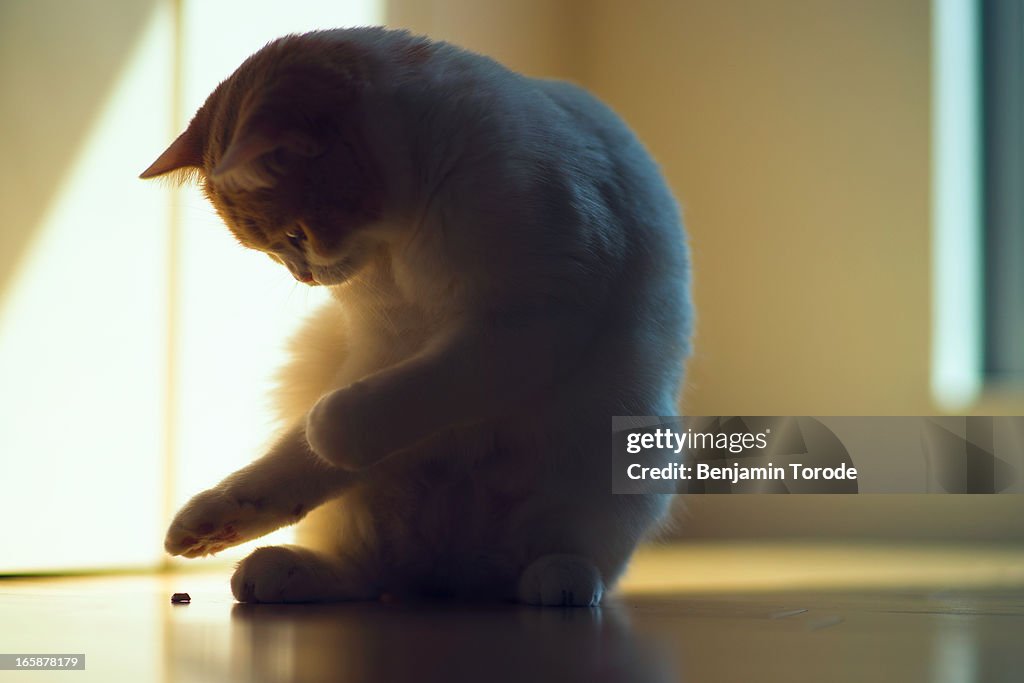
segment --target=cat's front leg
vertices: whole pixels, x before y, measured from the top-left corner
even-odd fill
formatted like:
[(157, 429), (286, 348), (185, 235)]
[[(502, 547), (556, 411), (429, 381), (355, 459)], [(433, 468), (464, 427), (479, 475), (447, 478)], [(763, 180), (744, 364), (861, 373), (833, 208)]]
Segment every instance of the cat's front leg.
[(505, 414), (531, 394), (536, 395), (555, 382), (559, 372), (571, 372), (573, 361), (588, 337), (588, 325), (570, 314), (548, 315), (525, 318), (509, 316), (515, 322), (478, 322), (462, 325), (437, 340), (417, 356), (322, 397), (308, 414), (306, 430), (309, 444), (319, 456), (343, 469), (361, 470), (444, 429), (458, 425), (470, 424)]
[(212, 554), (299, 521), (312, 509), (341, 493), (354, 475), (330, 466), (311, 452), (302, 427), (291, 429), (265, 456), (231, 475), (215, 487), (193, 497), (177, 514), (166, 533), (165, 548), (168, 553), (192, 558)]

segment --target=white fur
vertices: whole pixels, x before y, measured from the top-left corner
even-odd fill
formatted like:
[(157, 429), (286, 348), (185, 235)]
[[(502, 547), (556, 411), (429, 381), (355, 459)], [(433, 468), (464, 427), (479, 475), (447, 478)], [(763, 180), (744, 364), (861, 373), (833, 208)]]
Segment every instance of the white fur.
[[(404, 33), (359, 28), (336, 34), (373, 54), (373, 90), (362, 99), (362, 132), (389, 182), (386, 210), (379, 224), (367, 228), (359, 272), (333, 288), (334, 302), (309, 320), (292, 342), (293, 360), (281, 373), (281, 416), (290, 429), (270, 453), (187, 505), (168, 531), (167, 551), (194, 557), (302, 519), (297, 540), (307, 551), (261, 549), (241, 563), (232, 585), (238, 600), (281, 601), (359, 599), (384, 593), (433, 593), (512, 599), (541, 604), (595, 604), (620, 575), (639, 539), (665, 515), (668, 497), (611, 494), (610, 416), (675, 414), (690, 326), (687, 253), (677, 208), (654, 163), (623, 123), (601, 103), (575, 85), (524, 78), (481, 56), (436, 42), (421, 67), (398, 64), (393, 56), (415, 40)], [(296, 589), (295, 576), (313, 577)]]

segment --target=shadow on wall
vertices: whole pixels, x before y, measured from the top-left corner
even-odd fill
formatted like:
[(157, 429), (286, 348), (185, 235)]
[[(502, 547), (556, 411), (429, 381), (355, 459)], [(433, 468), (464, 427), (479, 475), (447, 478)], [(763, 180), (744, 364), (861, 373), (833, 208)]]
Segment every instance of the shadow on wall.
[(99, 0), (83, 3), (48, 0), (6, 0), (0, 4), (0, 91), (6, 95), (0, 101), (0, 145), (7, 157), (18, 162), (0, 166), (0, 206), (4, 207), (4, 220), (0, 228), (0, 291), (4, 290), (51, 203), (110, 92), (131, 55), (153, 11), (159, 6), (158, 0)]

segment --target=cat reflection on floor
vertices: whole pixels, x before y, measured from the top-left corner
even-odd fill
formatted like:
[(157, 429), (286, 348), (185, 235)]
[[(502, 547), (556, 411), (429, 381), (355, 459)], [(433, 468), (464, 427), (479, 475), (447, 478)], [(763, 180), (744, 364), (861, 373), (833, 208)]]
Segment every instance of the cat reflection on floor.
[(526, 78), (481, 55), (399, 31), (363, 27), (286, 36), (262, 48), (215, 89), (184, 131), (142, 175), (196, 181), (240, 243), (282, 263), (300, 283), (331, 288), (332, 302), (308, 319), (291, 343), (291, 360), (281, 372), (278, 399), (283, 432), (269, 452), (184, 505), (167, 532), (165, 547), (173, 555), (201, 557), (297, 522), (297, 545), (259, 548), (240, 563), (230, 585), (242, 602), (303, 602), (374, 599), (384, 594), (509, 599), (537, 605), (595, 606), (620, 575), (636, 545), (667, 514), (667, 495), (612, 495), (609, 440), (611, 415), (674, 415), (691, 333), (688, 253), (677, 207), (653, 160), (623, 122), (597, 99), (572, 84)]
[(171, 661), (194, 660), (197, 652), (208, 653), (202, 668), (210, 680), (307, 681), (374, 681), (430, 683), (452, 683), (460, 681), (558, 681), (562, 683), (585, 683), (625, 681), (632, 683), (669, 683), (680, 679), (671, 645), (657, 634), (637, 634), (629, 621), (629, 607), (609, 601), (601, 610), (546, 610), (512, 606), (507, 609), (416, 601), (407, 603), (344, 605), (262, 605), (236, 604), (231, 611), (230, 648), (210, 648), (195, 630), (172, 628), (167, 642)]

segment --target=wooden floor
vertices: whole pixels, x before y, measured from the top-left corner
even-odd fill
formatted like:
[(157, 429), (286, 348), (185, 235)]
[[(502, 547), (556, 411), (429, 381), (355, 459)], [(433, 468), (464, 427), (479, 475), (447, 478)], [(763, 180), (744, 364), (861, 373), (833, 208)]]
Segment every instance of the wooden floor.
[[(0, 681), (301, 681), (388, 681), (628, 681), (638, 683), (681, 681), (882, 681), (952, 683), (1024, 681), (1024, 549), (774, 545), (732, 545), (674, 546), (640, 553), (620, 592), (599, 609), (540, 609), (517, 606), (389, 603), (278, 606), (235, 604), (227, 588), (230, 567), (214, 573), (0, 580), (0, 653), (85, 653), (86, 670), (57, 672), (0, 671)], [(191, 605), (170, 605), (173, 592), (191, 593)]]

